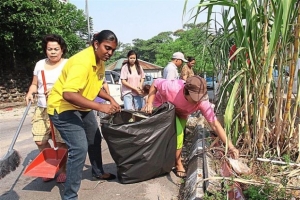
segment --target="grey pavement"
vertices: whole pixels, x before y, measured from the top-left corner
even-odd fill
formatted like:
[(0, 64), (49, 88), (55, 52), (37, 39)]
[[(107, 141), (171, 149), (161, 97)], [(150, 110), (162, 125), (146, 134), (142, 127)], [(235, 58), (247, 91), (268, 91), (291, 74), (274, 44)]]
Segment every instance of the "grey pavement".
[[(107, 200), (129, 200), (133, 199), (142, 200), (174, 200), (178, 199), (180, 185), (182, 180), (176, 177), (172, 172), (167, 175), (150, 179), (150, 180), (132, 184), (121, 184), (117, 179), (109, 182), (107, 181), (91, 181), (91, 168), (88, 158), (83, 171), (83, 176), (81, 186), (79, 192), (79, 199), (87, 199), (92, 200), (96, 199)], [(33, 107), (32, 107), (24, 123), (17, 141), (14, 147), (20, 154), (22, 157), (21, 165), (13, 172), (12, 172), (2, 179), (0, 179), (0, 200), (26, 200), (61, 199), (64, 189), (64, 183), (58, 183), (54, 180), (49, 182), (43, 182), (40, 178), (24, 176), (23, 172), (30, 161), (34, 159), (39, 153), (32, 139), (30, 121), (33, 111)], [(0, 110), (0, 157), (3, 157), (6, 153), (22, 116), (25, 107), (19, 107), (5, 110)], [(110, 155), (106, 142), (103, 140), (102, 145), (102, 149), (104, 168), (106, 172), (110, 172), (116, 174), (116, 166)]]

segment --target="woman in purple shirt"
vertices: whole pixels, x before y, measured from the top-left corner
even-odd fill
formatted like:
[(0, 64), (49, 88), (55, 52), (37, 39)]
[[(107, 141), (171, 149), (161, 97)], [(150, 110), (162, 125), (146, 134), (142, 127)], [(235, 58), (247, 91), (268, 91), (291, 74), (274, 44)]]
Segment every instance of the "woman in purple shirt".
[[(106, 114), (102, 112), (94, 110), (94, 112), (98, 125), (100, 125), (100, 119), (104, 117)], [(105, 78), (104, 79), (102, 87), (105, 91), (106, 93), (110, 95), (110, 93), (108, 85)], [(94, 101), (101, 104), (106, 104), (106, 100), (101, 98), (97, 96)]]

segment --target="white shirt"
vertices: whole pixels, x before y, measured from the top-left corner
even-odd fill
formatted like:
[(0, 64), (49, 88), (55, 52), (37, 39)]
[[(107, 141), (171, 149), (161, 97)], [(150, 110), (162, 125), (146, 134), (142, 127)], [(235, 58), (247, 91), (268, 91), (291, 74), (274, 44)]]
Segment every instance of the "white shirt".
[(67, 59), (64, 59), (60, 64), (60, 65), (55, 68), (51, 70), (45, 70), (46, 59), (44, 59), (37, 62), (33, 72), (34, 77), (35, 76), (37, 76), (38, 80), (38, 93), (37, 95), (38, 99), (37, 106), (45, 108), (47, 107), (46, 98), (44, 93), (46, 92), (44, 90), (42, 78), (41, 71), (44, 70), (46, 84), (47, 90), (51, 89), (61, 73), (62, 70), (64, 66), (67, 61)]
[(169, 62), (167, 66), (164, 69), (163, 74), (163, 78), (165, 79), (172, 80), (179, 79), (179, 74), (177, 68), (177, 67), (173, 62)]

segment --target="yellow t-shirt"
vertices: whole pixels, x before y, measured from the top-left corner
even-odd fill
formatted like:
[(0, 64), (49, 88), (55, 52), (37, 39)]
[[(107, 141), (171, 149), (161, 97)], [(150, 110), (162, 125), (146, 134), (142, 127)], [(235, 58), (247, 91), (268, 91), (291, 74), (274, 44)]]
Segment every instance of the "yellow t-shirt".
[(102, 86), (103, 81), (105, 76), (105, 68), (103, 60), (97, 67), (93, 48), (94, 47), (90, 46), (71, 57), (67, 62), (64, 67), (61, 74), (58, 79), (55, 83), (52, 89), (48, 98), (48, 102), (47, 109), (48, 114), (53, 115), (55, 109), (57, 113), (69, 110), (89, 111), (92, 109), (82, 108), (74, 105), (63, 99), (63, 92), (78, 92), (84, 97), (90, 100), (94, 100), (98, 94)]

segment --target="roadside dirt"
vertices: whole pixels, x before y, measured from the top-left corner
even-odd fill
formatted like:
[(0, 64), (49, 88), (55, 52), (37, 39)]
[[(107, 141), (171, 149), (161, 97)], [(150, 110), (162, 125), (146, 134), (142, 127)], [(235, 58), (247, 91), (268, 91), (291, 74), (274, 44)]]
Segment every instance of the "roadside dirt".
[[(9, 106), (5, 107), (4, 108), (0, 107), (0, 117), (1, 121), (5, 121), (14, 119), (15, 118), (19, 118), (24, 114), (26, 107), (26, 106), (23, 102), (22, 104), (13, 106)], [(31, 117), (33, 112), (34, 112), (35, 106), (31, 106), (28, 112), (27, 116)]]

